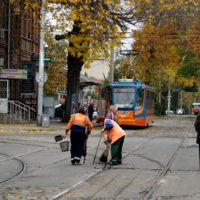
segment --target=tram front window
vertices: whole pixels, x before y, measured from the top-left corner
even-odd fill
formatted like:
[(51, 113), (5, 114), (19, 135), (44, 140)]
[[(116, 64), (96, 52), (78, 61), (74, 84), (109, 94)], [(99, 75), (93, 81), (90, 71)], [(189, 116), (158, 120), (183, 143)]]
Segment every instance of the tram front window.
[(133, 110), (134, 101), (135, 95), (135, 87), (115, 87), (114, 90), (114, 105), (116, 105), (116, 110)]

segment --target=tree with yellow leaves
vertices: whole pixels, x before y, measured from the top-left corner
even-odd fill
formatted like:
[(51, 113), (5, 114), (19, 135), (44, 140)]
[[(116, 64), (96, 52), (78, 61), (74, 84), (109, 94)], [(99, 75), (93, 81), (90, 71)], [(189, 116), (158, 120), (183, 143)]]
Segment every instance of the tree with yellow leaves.
[[(56, 37), (57, 40), (66, 39), (69, 41), (67, 64), (68, 62), (68, 77), (67, 94), (66, 109), (64, 121), (68, 121), (70, 117), (71, 105), (71, 97), (73, 93), (76, 93), (78, 86), (80, 73), (82, 66), (89, 67), (91, 62), (101, 56), (108, 59), (109, 55), (108, 51), (114, 47), (121, 47), (121, 38), (124, 37), (124, 32), (126, 32), (129, 25), (136, 25), (137, 23), (144, 22), (157, 23), (161, 17), (163, 21), (170, 16), (170, 19), (176, 18), (181, 16), (186, 16), (190, 15), (190, 19), (195, 15), (198, 10), (196, 1), (192, 0), (189, 2), (181, 0), (173, 1), (169, 1), (157, 0), (153, 1), (147, 0), (129, 0), (127, 1), (109, 0), (47, 0), (45, 4), (48, 11), (52, 13), (52, 17), (57, 20), (57, 28), (63, 31), (65, 34)], [(25, 0), (25, 9), (29, 9), (40, 10), (41, 5), (41, 1), (35, 0)], [(149, 69), (150, 70), (154, 71), (152, 65)]]
[[(133, 50), (138, 53), (134, 58), (132, 62), (135, 67), (140, 70), (138, 74), (137, 73), (138, 78), (147, 83), (149, 82), (151, 78), (155, 79), (156, 77), (161, 80), (162, 75), (164, 75), (168, 69), (172, 69), (173, 72), (179, 59), (178, 54), (173, 46), (174, 39), (170, 37), (171, 31), (169, 25), (161, 25), (157, 27), (153, 26), (150, 24), (143, 24), (145, 25), (138, 30), (133, 31), (133, 37), (135, 37), (135, 41), (133, 44)], [(151, 86), (155, 86), (156, 84)]]
[(53, 95), (57, 90), (57, 92), (62, 91), (65, 89), (67, 81), (67, 51), (68, 45), (67, 41), (55, 41), (54, 36), (52, 33), (49, 28), (47, 28), (45, 32), (45, 42), (47, 47), (45, 49), (45, 57), (51, 58), (50, 67), (46, 72), (48, 76), (48, 78), (44, 85), (44, 93), (47, 95)]

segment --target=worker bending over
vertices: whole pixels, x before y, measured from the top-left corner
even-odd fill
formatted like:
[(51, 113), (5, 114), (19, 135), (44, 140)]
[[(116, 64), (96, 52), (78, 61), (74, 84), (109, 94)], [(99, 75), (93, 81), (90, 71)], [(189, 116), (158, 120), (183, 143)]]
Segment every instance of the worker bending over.
[(97, 118), (96, 123), (98, 123), (103, 126), (104, 126), (105, 130), (105, 132), (110, 140), (111, 140), (111, 158), (109, 163), (107, 164), (113, 165), (122, 164), (122, 145), (123, 147), (124, 138), (126, 135), (126, 134), (122, 128), (114, 121), (109, 119), (105, 119), (105, 118), (101, 116)]

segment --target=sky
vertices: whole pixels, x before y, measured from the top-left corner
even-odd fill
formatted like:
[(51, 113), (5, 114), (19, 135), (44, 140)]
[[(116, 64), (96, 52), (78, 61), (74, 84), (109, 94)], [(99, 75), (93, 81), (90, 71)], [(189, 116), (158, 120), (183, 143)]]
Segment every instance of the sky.
[[(131, 50), (131, 45), (133, 44), (134, 40), (135, 39), (131, 37), (131, 31), (137, 29), (139, 26), (138, 27), (129, 25), (129, 29), (126, 34), (126, 36), (127, 38), (122, 40), (123, 45), (122, 48), (123, 50), (128, 51), (126, 50)], [(57, 25), (57, 21), (52, 19), (51, 20), (51, 22), (52, 26), (56, 26)], [(52, 13), (46, 13), (46, 18), (51, 18), (51, 14)]]

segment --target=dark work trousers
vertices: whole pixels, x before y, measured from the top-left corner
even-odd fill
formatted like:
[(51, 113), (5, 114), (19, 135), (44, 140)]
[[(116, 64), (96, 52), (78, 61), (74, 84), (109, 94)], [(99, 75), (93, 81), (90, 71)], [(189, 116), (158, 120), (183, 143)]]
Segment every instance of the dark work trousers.
[(93, 114), (89, 114), (89, 118), (92, 123), (92, 120)]
[(110, 163), (113, 164), (121, 164), (122, 162), (122, 149), (124, 141), (124, 136), (122, 137), (115, 142), (116, 143), (111, 144), (111, 156)]
[(71, 162), (73, 165), (76, 161), (77, 162), (79, 163), (82, 155), (82, 153), (84, 141), (86, 138), (85, 132), (81, 131), (76, 131), (74, 132), (75, 131), (71, 132), (70, 136), (71, 144)]

